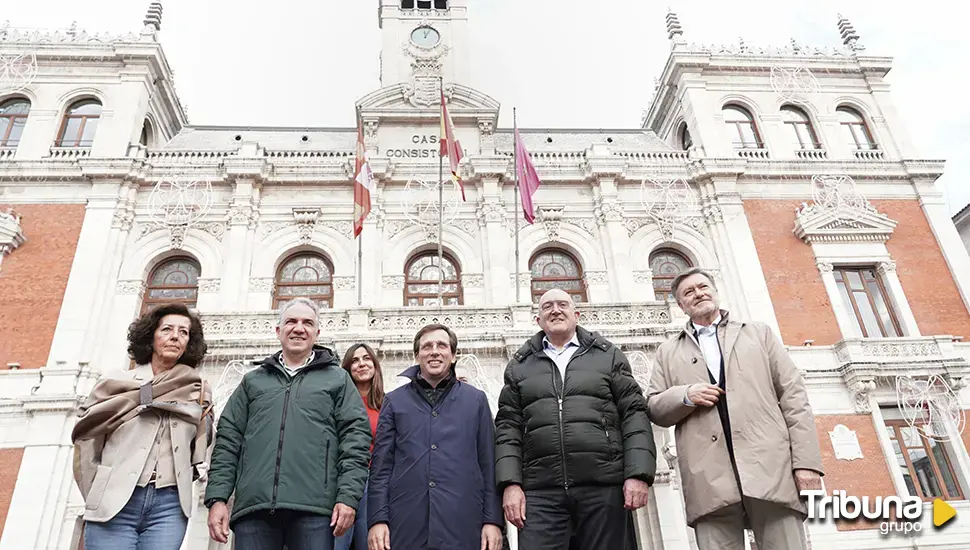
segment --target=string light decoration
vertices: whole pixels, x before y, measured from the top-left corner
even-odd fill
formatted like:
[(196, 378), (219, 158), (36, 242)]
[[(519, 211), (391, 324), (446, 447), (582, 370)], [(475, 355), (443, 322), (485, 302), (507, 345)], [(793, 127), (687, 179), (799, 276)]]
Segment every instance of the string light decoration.
[(0, 96), (24, 92), (33, 82), (38, 72), (37, 57), (32, 53), (6, 54), (0, 53)]
[[(963, 433), (966, 423), (966, 417), (958, 394), (941, 376), (929, 375), (926, 380), (918, 380), (906, 375), (896, 376), (896, 390), (898, 407), (908, 425), (918, 431), (926, 439), (941, 442), (947, 442)], [(952, 430), (947, 428), (952, 425)]]
[(853, 179), (846, 175), (814, 175), (812, 179), (812, 195), (814, 203), (817, 207), (825, 210), (837, 212), (841, 219), (858, 221), (864, 214), (875, 211), (867, 199), (859, 192)]
[(770, 84), (773, 90), (778, 94), (781, 101), (804, 100), (817, 93), (820, 89), (820, 84), (808, 67), (801, 65), (773, 65), (770, 70)]
[(461, 201), (461, 193), (457, 182), (450, 178), (443, 181), (444, 190), (442, 199), (439, 206), (439, 191), (437, 182), (429, 181), (419, 178), (413, 178), (406, 184), (402, 198), (401, 205), (407, 219), (414, 225), (425, 228), (437, 228), (439, 221), (439, 209), (441, 210), (442, 222), (445, 226), (456, 219)]
[(169, 229), (172, 249), (181, 249), (188, 229), (198, 224), (211, 208), (212, 200), (212, 189), (210, 180), (188, 179), (163, 179), (156, 184), (149, 198), (148, 213), (153, 225)]
[(641, 202), (647, 213), (660, 227), (662, 232), (668, 237), (672, 234), (673, 226), (679, 223), (685, 223), (688, 219), (697, 209), (698, 201), (696, 194), (685, 180), (681, 178), (673, 178), (647, 177), (641, 181)]

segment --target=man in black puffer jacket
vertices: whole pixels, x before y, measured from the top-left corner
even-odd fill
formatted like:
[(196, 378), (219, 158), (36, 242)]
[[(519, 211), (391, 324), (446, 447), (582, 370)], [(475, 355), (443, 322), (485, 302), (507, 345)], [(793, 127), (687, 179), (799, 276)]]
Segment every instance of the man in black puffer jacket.
[(631, 511), (646, 505), (648, 488), (653, 483), (656, 466), (656, 452), (651, 425), (646, 414), (646, 401), (621, 350), (599, 335), (577, 326), (579, 314), (570, 295), (561, 290), (550, 290), (540, 298), (537, 322), (542, 329), (517, 351), (507, 367), (496, 420), (496, 479), (503, 496), (505, 518), (519, 528), (519, 547), (531, 550), (567, 550), (572, 535), (581, 550), (636, 548)]

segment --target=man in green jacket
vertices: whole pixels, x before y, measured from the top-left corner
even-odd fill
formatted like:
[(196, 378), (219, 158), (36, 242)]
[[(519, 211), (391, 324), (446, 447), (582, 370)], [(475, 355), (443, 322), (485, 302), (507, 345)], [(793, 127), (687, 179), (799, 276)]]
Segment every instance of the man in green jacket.
[[(205, 497), (210, 537), (217, 542), (227, 543), (230, 525), (235, 533), (235, 550), (282, 550), (285, 544), (289, 550), (333, 550), (333, 541), (353, 525), (367, 476), (371, 435), (368, 419), (356, 387), (331, 350), (314, 344), (319, 334), (319, 306), (304, 297), (283, 304), (276, 332), (283, 349), (262, 361), (258, 367), (247, 373), (227, 403), (219, 420)], [(226, 503), (235, 490), (235, 499), (231, 517)]]
[(567, 550), (571, 542), (582, 549), (600, 548), (622, 550), (637, 548), (631, 512), (647, 504), (648, 488), (654, 481), (656, 465), (655, 444), (644, 397), (621, 350), (597, 333), (590, 332), (577, 325), (580, 314), (569, 294), (556, 288), (540, 297), (537, 322), (541, 329), (514, 354), (507, 367), (496, 419), (496, 482), (503, 495), (505, 518), (519, 529), (518, 546), (528, 550)]

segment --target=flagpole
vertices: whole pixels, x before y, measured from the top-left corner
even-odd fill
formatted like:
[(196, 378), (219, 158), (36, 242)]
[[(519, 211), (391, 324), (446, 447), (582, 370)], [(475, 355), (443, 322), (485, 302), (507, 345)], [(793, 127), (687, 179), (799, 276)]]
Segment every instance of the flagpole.
[[(443, 308), (443, 250), (442, 246), (443, 224), (443, 157), (439, 152), (439, 168), (438, 185), (439, 189), (438, 206), (438, 246), (437, 250), (438, 258), (438, 305), (439, 309)], [(439, 87), (441, 92), (442, 102), (442, 106), (440, 116), (444, 115), (443, 77), (439, 76)], [(444, 136), (439, 136), (439, 141), (444, 138)], [(442, 122), (442, 128), (447, 123)]]
[[(358, 247), (357, 262), (357, 279), (356, 283), (357, 295), (357, 305), (361, 307), (362, 301), (362, 231), (357, 236)], [(356, 110), (357, 117), (358, 133), (359, 134), (362, 123), (360, 107), (358, 106)], [(356, 198), (355, 196), (354, 205), (354, 211), (356, 216)], [(354, 185), (355, 190), (357, 184), (355, 180)], [(358, 222), (354, 218), (353, 223)], [(356, 179), (358, 174), (354, 174)], [(360, 159), (354, 159), (358, 161)]]
[(518, 168), (517, 145), (516, 141), (518, 137), (516, 108), (513, 107), (514, 132), (513, 137), (514, 184), (514, 208), (515, 230), (515, 276), (516, 304), (520, 303), (520, 260), (519, 237), (519, 173)]

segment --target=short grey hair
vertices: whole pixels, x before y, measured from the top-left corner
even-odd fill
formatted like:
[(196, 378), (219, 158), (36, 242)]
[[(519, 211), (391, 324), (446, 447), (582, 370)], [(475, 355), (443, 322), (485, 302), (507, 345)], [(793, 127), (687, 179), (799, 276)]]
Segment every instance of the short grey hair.
[(707, 271), (698, 267), (694, 267), (677, 275), (673, 280), (672, 283), (671, 291), (676, 301), (677, 299), (677, 292), (679, 287), (686, 278), (696, 274), (702, 275), (709, 280), (712, 286), (716, 286), (713, 276)]
[(314, 313), (315, 319), (319, 318), (320, 312), (320, 307), (316, 302), (304, 297), (297, 297), (282, 304), (279, 309), (279, 316), (278, 325), (282, 327), (286, 311), (290, 308), (297, 305), (304, 305), (310, 308)]

